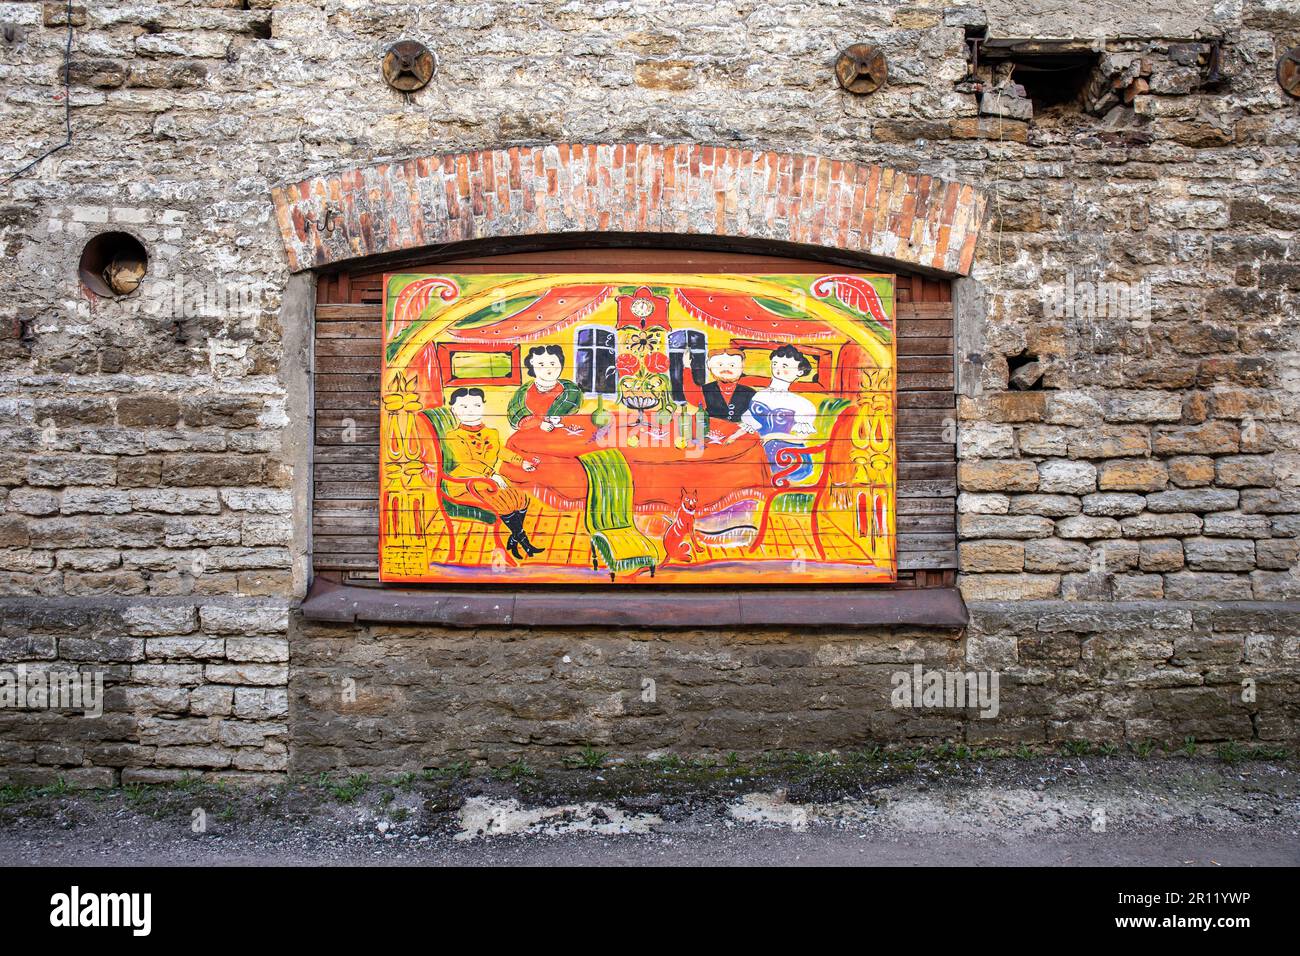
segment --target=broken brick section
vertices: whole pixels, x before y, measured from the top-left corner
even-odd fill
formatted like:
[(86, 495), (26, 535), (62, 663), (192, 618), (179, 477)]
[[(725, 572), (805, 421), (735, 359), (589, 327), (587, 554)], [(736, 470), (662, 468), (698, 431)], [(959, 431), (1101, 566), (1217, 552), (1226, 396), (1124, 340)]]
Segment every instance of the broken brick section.
[(782, 241), (848, 250), (954, 274), (968, 273), (985, 209), (985, 198), (971, 186), (875, 165), (862, 165), (825, 157), (698, 145), (630, 144), (552, 144), (423, 157), (372, 165), (308, 179), (273, 190), (278, 222), (292, 269), (296, 271), (351, 259), (465, 240), (553, 233), (611, 232), (710, 235)]

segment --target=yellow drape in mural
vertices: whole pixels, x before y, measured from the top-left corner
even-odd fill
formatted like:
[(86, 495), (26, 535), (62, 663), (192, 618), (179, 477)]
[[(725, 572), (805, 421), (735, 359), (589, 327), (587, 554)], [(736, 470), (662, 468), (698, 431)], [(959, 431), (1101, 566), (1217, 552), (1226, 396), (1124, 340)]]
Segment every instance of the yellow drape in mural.
[(757, 583), (886, 582), (896, 580), (896, 380), (893, 277), (829, 273), (822, 275), (555, 274), (397, 275), (386, 276), (381, 407), (380, 571), (384, 581), (524, 583)]

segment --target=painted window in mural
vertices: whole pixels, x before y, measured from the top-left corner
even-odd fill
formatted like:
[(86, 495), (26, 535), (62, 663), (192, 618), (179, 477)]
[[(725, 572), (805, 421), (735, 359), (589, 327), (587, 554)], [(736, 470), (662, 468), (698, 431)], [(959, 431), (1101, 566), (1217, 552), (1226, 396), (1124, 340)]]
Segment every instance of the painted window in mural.
[(670, 367), (669, 372), (673, 399), (678, 402), (685, 401), (686, 396), (685, 391), (687, 376), (691, 376), (694, 381), (706, 381), (706, 374), (708, 345), (706, 333), (692, 329), (680, 329), (671, 333), (668, 338)]
[(616, 337), (614, 329), (598, 326), (584, 326), (579, 328), (575, 337), (575, 379), (580, 388), (588, 395), (613, 395), (616, 391), (615, 359), (616, 355)]
[(895, 581), (897, 572), (893, 276), (594, 274), (388, 275), (385, 284), (381, 427), (380, 577), (389, 582), (743, 584)]

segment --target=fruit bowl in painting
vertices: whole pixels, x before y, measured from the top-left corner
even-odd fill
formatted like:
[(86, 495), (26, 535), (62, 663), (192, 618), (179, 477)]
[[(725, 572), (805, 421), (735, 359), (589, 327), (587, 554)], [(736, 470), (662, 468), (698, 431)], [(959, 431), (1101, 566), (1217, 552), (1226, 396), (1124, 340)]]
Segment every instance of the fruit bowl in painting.
[(625, 391), (621, 396), (621, 402), (627, 407), (638, 413), (633, 425), (641, 424), (644, 420), (640, 413), (647, 409), (655, 407), (660, 404), (660, 398), (657, 393), (646, 391)]

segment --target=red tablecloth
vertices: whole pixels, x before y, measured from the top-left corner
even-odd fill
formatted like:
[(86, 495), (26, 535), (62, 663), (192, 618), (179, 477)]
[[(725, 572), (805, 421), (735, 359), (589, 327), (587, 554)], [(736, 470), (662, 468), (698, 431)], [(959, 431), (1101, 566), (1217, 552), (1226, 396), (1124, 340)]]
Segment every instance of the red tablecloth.
[[(611, 413), (616, 417), (601, 440), (588, 414), (563, 417), (560, 425), (548, 432), (540, 429), (540, 420), (530, 416), (506, 442), (505, 446), (536, 465), (535, 471), (527, 472), (516, 462), (504, 462), (500, 469), (507, 478), (525, 488), (535, 485), (550, 489), (564, 499), (585, 500), (587, 479), (577, 456), (604, 448), (619, 448), (628, 462), (633, 477), (635, 505), (661, 503), (672, 508), (680, 501), (682, 488), (699, 493), (698, 508), (704, 510), (742, 491), (770, 489), (772, 484), (766, 456), (760, 440), (754, 434), (743, 434), (732, 443), (706, 441), (702, 447), (679, 448), (671, 441), (673, 425), (628, 426), (635, 416), (621, 409)], [(710, 422), (710, 431), (727, 438), (739, 429), (736, 424), (719, 420)]]

